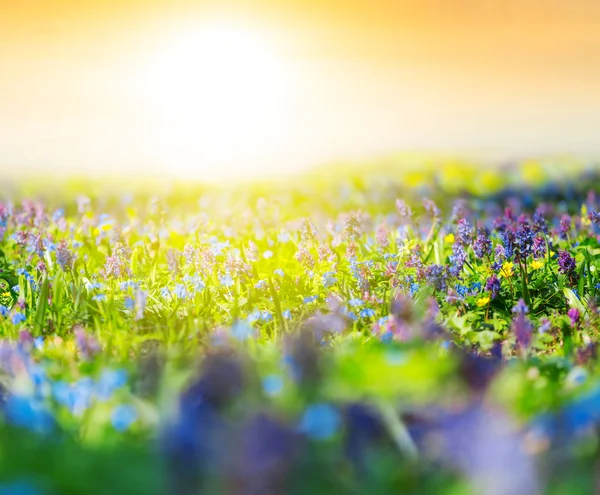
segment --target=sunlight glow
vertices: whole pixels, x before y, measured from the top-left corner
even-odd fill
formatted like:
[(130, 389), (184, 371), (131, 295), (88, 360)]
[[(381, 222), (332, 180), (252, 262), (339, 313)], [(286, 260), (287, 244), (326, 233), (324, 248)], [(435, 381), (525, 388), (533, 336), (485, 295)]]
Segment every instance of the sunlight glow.
[(248, 165), (268, 151), (280, 129), (280, 121), (285, 108), (288, 75), (283, 61), (261, 33), (244, 27), (226, 23), (211, 23), (185, 32), (167, 44), (154, 60), (150, 71), (148, 86), (153, 107), (158, 111), (161, 124), (159, 135), (163, 152), (162, 161), (171, 168), (174, 174), (184, 176), (196, 176), (240, 174), (251, 175)]

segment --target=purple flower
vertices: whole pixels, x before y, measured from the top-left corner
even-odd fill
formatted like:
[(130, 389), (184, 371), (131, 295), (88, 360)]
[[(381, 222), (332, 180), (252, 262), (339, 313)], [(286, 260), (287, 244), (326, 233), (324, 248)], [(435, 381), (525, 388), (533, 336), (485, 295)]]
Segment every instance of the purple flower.
[(477, 258), (482, 258), (490, 253), (492, 248), (492, 243), (489, 237), (489, 232), (484, 228), (480, 229), (476, 238), (473, 244), (473, 250)]
[(86, 333), (82, 327), (77, 327), (74, 331), (75, 336), (75, 340), (78, 347), (84, 358), (88, 359), (92, 357), (100, 351), (100, 345), (97, 340), (93, 336)]
[(529, 347), (532, 339), (533, 327), (531, 323), (524, 313), (519, 313), (514, 319), (512, 323), (512, 330), (516, 337), (517, 344), (522, 351), (526, 351)]
[(396, 203), (396, 208), (400, 216), (407, 219), (412, 217), (412, 211), (409, 205), (404, 201), (400, 199), (397, 199), (395, 205)]
[(518, 315), (524, 315), (528, 313), (529, 313), (529, 309), (522, 298), (521, 298), (514, 307), (513, 306), (512, 312)]
[(562, 239), (566, 239), (571, 228), (571, 218), (568, 214), (564, 214), (561, 218), (558, 229), (558, 232), (561, 238)]
[(485, 290), (490, 292), (491, 294), (491, 298), (494, 299), (497, 297), (500, 291), (501, 285), (500, 281), (496, 275), (492, 275), (487, 279), (485, 287)]
[(519, 259), (524, 259), (532, 253), (533, 247), (534, 237), (535, 235), (533, 230), (529, 223), (525, 222), (521, 222), (518, 227), (515, 234), (514, 244), (515, 248), (515, 253)]
[(465, 218), (458, 219), (458, 224), (457, 233), (455, 238), (457, 243), (463, 245), (467, 245), (470, 243), (473, 233), (473, 231), (468, 222)]
[(453, 253), (449, 258), (451, 264), (448, 271), (450, 275), (454, 277), (458, 277), (462, 271), (463, 268), (466, 261), (467, 255), (463, 247), (459, 243), (455, 242), (453, 246)]
[(68, 248), (65, 240), (61, 241), (56, 249), (56, 256), (57, 262), (63, 271), (67, 270), (67, 269), (72, 267), (74, 261), (74, 257), (72, 253)]
[(560, 250), (558, 258), (559, 272), (563, 274), (570, 275), (576, 268), (576, 262), (573, 256), (569, 252), (565, 250)]
[(426, 267), (425, 272), (425, 276), (429, 284), (435, 288), (440, 291), (445, 292), (447, 288), (446, 282), (447, 274), (446, 274), (443, 266), (435, 264), (433, 264)]
[(546, 254), (546, 244), (545, 240), (542, 236), (538, 236), (533, 240), (532, 249), (533, 255), (535, 259), (543, 258)]
[(426, 212), (428, 216), (435, 218), (439, 218), (441, 214), (441, 212), (434, 202), (430, 199), (424, 198), (422, 202)]
[(580, 313), (578, 309), (576, 308), (572, 308), (566, 313), (569, 318), (572, 326), (575, 326), (578, 321), (579, 321), (580, 317)]
[(600, 223), (600, 213), (594, 210), (591, 210), (588, 214), (588, 219), (595, 225), (599, 225)]

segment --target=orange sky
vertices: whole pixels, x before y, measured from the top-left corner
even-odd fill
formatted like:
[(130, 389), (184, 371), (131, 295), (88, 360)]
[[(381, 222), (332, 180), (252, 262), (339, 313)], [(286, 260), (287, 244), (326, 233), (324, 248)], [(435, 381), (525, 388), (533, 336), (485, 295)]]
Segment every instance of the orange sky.
[(286, 106), (279, 119), (246, 154), (243, 148), (222, 170), (227, 174), (244, 168), (244, 174), (269, 173), (286, 168), (295, 169), (335, 158), (354, 158), (413, 148), (476, 149), (515, 153), (568, 151), (600, 153), (600, 2), (593, 0), (250, 0), (226, 1), (155, 0), (0, 0), (0, 168), (28, 170), (52, 167), (62, 171), (165, 170), (170, 149), (156, 109), (140, 86), (149, 61), (182, 29), (191, 30), (214, 18), (238, 21), (264, 34), (290, 69)]

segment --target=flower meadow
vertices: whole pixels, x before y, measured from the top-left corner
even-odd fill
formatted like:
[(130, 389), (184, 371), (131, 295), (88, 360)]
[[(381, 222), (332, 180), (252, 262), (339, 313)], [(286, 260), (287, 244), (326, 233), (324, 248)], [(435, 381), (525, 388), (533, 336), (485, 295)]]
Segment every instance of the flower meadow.
[(413, 493), (506, 495), (596, 493), (600, 482), (600, 377), (596, 347), (600, 330), (600, 177), (592, 166), (567, 167), (529, 161), (497, 169), (433, 161), (431, 166), (303, 177), (285, 184), (248, 184), (225, 187), (182, 184), (143, 186), (76, 182), (55, 184), (6, 184), (0, 204), (0, 494), (197, 494)]

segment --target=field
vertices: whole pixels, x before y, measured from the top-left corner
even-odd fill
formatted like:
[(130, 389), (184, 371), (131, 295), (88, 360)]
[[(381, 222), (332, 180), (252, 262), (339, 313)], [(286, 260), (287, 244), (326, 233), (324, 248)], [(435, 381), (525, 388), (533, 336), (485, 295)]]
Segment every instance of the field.
[(468, 495), (586, 494), (597, 492), (600, 482), (600, 385), (597, 356), (600, 316), (596, 299), (600, 290), (600, 177), (594, 168), (566, 159), (526, 161), (495, 169), (484, 164), (414, 157), (399, 168), (392, 160), (367, 169), (342, 167), (279, 182), (219, 186), (110, 182), (11, 181), (0, 194), (0, 386), (0, 494), (335, 494), (390, 493)]

